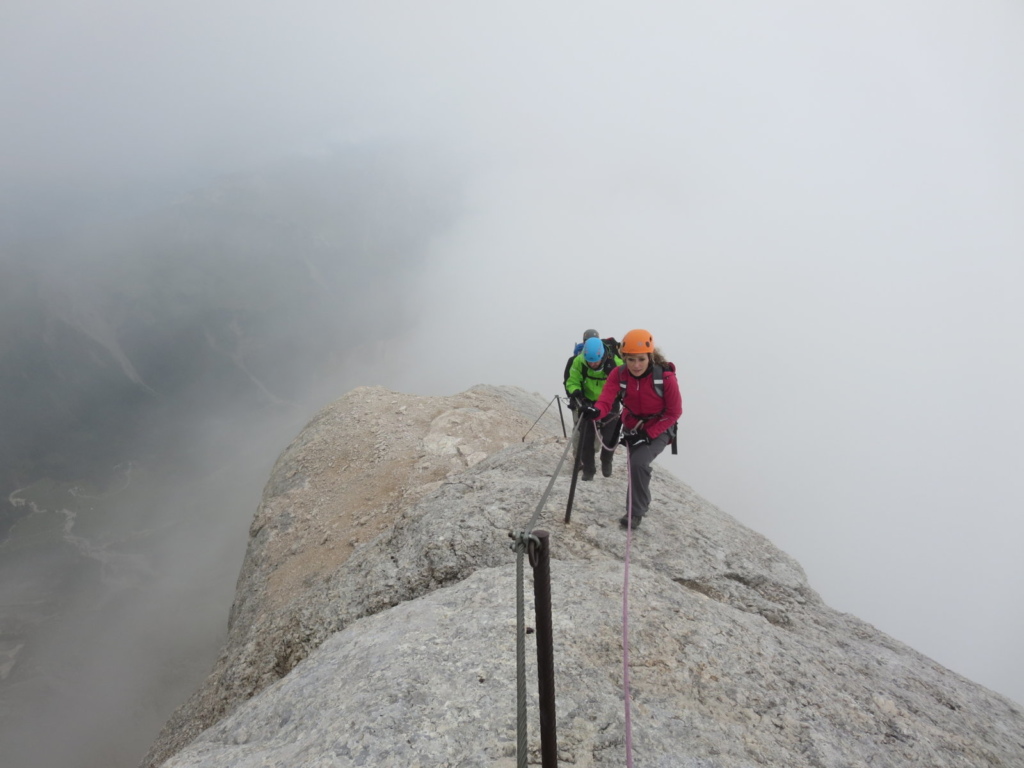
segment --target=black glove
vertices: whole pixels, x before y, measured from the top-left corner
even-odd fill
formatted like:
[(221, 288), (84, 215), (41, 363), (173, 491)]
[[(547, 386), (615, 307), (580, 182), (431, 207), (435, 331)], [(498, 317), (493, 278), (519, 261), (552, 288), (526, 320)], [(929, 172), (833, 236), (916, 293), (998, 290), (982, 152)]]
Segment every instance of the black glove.
[(623, 445), (627, 445), (631, 447), (637, 447), (643, 445), (650, 444), (651, 440), (642, 426), (634, 430), (623, 433), (621, 441)]
[(588, 404), (582, 406), (580, 414), (584, 418), (590, 420), (595, 420), (601, 417), (600, 411), (593, 405), (588, 403)]
[(568, 403), (568, 408), (574, 411), (579, 408), (579, 392), (575, 392), (567, 395), (567, 399)]

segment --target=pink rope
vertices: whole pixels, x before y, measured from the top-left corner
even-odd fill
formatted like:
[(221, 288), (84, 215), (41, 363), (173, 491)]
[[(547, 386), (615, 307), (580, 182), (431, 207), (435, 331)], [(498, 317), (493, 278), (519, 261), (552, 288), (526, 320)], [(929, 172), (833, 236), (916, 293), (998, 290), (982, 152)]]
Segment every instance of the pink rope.
[[(631, 713), (631, 694), (629, 670), (629, 628), (628, 617), (629, 607), (628, 603), (630, 558), (632, 530), (632, 476), (630, 462), (631, 449), (627, 446), (627, 537), (624, 561), (624, 572), (622, 622), (623, 670), (625, 720), (625, 739), (626, 761), (627, 768), (633, 768)], [(592, 422), (596, 438), (604, 449), (613, 452), (617, 450), (617, 446), (611, 447), (604, 444), (601, 432), (596, 422)]]
[(592, 424), (595, 431), (595, 438), (604, 450), (614, 453), (617, 451), (618, 444), (614, 442), (612, 446), (606, 445), (603, 441), (603, 437), (596, 421), (591, 421)]
[(627, 447), (627, 516), (628, 520), (627, 529), (627, 538), (624, 562), (624, 573), (622, 623), (623, 669), (625, 717), (625, 743), (627, 768), (633, 768), (631, 717), (631, 695), (629, 671), (629, 636), (628, 613), (629, 578), (632, 525), (632, 516), (631, 469), (629, 465), (631, 450)]

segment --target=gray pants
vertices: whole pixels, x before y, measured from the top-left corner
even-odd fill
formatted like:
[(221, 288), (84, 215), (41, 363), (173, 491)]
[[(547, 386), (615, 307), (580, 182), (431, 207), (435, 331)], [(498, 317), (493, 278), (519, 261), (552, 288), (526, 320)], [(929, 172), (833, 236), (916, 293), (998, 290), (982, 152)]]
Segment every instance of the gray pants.
[(630, 488), (627, 497), (627, 508), (634, 519), (642, 517), (647, 511), (650, 503), (651, 497), (649, 486), (652, 473), (651, 463), (665, 448), (669, 444), (671, 439), (667, 430), (648, 444), (629, 448)]

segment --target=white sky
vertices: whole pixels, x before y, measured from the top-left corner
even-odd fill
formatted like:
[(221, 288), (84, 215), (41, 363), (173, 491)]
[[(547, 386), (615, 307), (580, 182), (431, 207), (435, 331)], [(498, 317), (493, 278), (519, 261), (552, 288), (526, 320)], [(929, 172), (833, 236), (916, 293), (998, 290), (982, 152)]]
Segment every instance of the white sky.
[(434, 249), (432, 276), (421, 292), (423, 322), (387, 352), (394, 365), (367, 370), (367, 380), (422, 394), (455, 392), (477, 383), (511, 383), (553, 397), (570, 347), (588, 326), (616, 336), (644, 326), (679, 368), (684, 400), (680, 455), (660, 460), (694, 489), (795, 556), (827, 603), (859, 616), (974, 680), (1024, 703), (1024, 561), (1018, 549), (1024, 530), (1024, 420), (1019, 403), (1024, 386), (1024, 221), (1024, 6), (1013, 2), (757, 2), (623, 3), (319, 2), (12, 1), (0, 9), (0, 193), (81, 185), (156, 184), (177, 173), (215, 174), (290, 152), (376, 138), (413, 139), (457, 150), (471, 176), (466, 216)]

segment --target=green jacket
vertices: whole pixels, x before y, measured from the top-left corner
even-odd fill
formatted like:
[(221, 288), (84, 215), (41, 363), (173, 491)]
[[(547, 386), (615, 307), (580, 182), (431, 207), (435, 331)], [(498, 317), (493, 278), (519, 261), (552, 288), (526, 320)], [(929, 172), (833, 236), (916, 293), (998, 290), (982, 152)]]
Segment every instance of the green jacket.
[(596, 401), (600, 396), (609, 372), (618, 366), (623, 365), (623, 361), (616, 355), (612, 354), (607, 350), (601, 366), (595, 370), (588, 365), (582, 353), (576, 356), (572, 363), (565, 388), (570, 395), (582, 391), (583, 397), (592, 402)]

